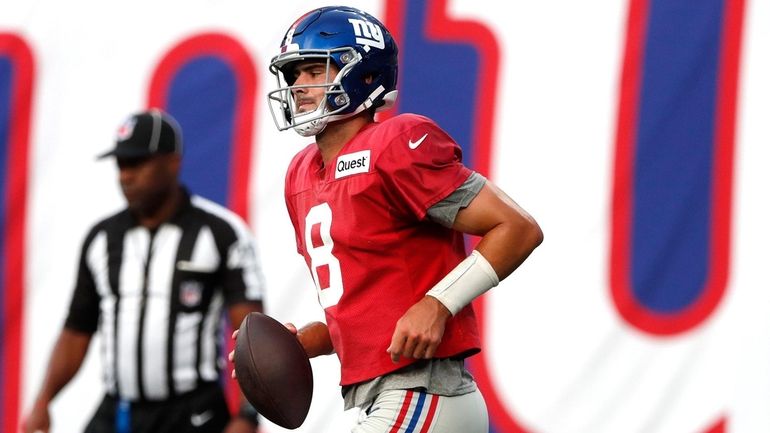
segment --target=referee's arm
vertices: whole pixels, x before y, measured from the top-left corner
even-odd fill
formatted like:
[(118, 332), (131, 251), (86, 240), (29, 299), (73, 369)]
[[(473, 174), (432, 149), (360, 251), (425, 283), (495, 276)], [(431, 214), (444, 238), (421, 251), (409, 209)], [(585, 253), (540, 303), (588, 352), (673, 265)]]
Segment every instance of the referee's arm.
[[(227, 309), (228, 316), (232, 329), (238, 329), (246, 316), (252, 312), (263, 312), (263, 303), (261, 299), (264, 282), (258, 264), (253, 245), (247, 241), (248, 246), (245, 250), (245, 254), (239, 255), (242, 260), (227, 261), (235, 267), (228, 269), (225, 285), (226, 297), (230, 297)], [(252, 431), (258, 427), (259, 422), (257, 412), (247, 400), (239, 388), (239, 411), (225, 431), (229, 433), (233, 432)]]
[(230, 306), (228, 310), (228, 314), (231, 325), (234, 329), (238, 329), (238, 328), (245, 317), (251, 312), (263, 312), (262, 301), (243, 301)]
[(97, 328), (99, 313), (99, 298), (92, 275), (86, 263), (86, 249), (92, 236), (89, 236), (82, 249), (79, 263), (78, 276), (68, 315), (63, 328), (58, 337), (50, 357), (43, 383), (30, 411), (23, 423), (23, 432), (28, 433), (41, 431), (46, 432), (50, 429), (50, 417), (49, 406), (51, 402), (58, 394), (73, 378), (77, 373), (82, 365), (89, 348), (92, 337)]
[[(243, 223), (238, 227), (234, 227), (236, 236), (235, 242), (227, 247), (227, 258), (224, 262), (225, 270), (223, 284), (229, 321), (233, 329), (238, 329), (246, 316), (252, 312), (263, 312), (263, 298), (264, 281), (256, 251), (256, 242), (247, 226)], [(225, 432), (230, 433), (246, 431), (253, 431), (259, 424), (257, 412), (246, 399), (242, 392), (239, 392), (240, 406), (237, 416), (232, 419)]]
[(43, 384), (31, 410), (24, 421), (24, 432), (30, 432), (47, 431), (50, 426), (50, 420), (49, 405), (54, 398), (72, 379), (80, 369), (88, 350), (93, 335), (69, 329), (64, 327), (59, 336), (52, 352)]

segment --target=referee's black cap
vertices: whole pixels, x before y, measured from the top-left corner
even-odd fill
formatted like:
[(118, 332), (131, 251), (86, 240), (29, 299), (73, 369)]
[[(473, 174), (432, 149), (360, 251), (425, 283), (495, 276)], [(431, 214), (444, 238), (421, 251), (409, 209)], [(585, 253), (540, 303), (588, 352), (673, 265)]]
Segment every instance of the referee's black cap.
[(118, 158), (139, 158), (151, 156), (157, 154), (182, 153), (182, 138), (181, 129), (175, 119), (169, 114), (159, 109), (152, 108), (146, 111), (135, 113), (126, 119), (117, 130), (115, 146), (112, 150), (98, 156), (99, 159), (114, 156)]

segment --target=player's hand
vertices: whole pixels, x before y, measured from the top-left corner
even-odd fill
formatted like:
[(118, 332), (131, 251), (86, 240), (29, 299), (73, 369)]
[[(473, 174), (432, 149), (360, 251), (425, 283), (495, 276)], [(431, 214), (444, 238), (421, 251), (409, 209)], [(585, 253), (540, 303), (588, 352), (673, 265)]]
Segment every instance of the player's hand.
[[(234, 354), (235, 350), (234, 349), (228, 354), (228, 358), (230, 362), (234, 362)], [(236, 341), (239, 330), (239, 329), (235, 329), (232, 334), (231, 338)], [(234, 368), (233, 368), (231, 373), (231, 377), (236, 380), (236, 373)]]
[(24, 421), (22, 427), (22, 432), (27, 433), (48, 433), (50, 428), (50, 414), (47, 405), (36, 403)]
[(294, 324), (289, 322), (290, 323), (285, 323), (284, 325), (290, 332), (296, 336), (298, 334), (298, 330)]
[(309, 358), (335, 353), (331, 340), (327, 325), (322, 322), (315, 321), (308, 324), (299, 329), (291, 323), (284, 324), (290, 332), (296, 336)]
[(387, 350), (394, 364), (399, 362), (402, 356), (417, 359), (429, 359), (433, 357), (442, 339), (446, 324), (451, 314), (447, 308), (436, 299), (430, 296), (425, 296), (411, 307), (397, 322), (390, 345)]
[(235, 416), (231, 420), (227, 425), (223, 433), (256, 433), (258, 427), (251, 422), (243, 418)]

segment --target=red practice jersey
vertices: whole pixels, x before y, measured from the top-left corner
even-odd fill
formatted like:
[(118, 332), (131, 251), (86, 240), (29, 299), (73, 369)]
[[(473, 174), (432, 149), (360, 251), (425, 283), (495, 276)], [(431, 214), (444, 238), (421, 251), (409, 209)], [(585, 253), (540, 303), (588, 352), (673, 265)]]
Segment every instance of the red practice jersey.
[[(326, 168), (317, 147), (314, 143), (297, 154), (290, 164), (286, 178), (285, 196), (289, 213), (295, 229), (298, 252), (304, 256), (316, 285), (319, 301), (324, 309), (333, 344), (341, 363), (341, 385), (348, 385), (383, 375), (415, 361), (403, 358), (398, 364), (393, 364), (387, 352), (397, 320), (433, 286), (467, 256), (462, 234), (425, 219), (427, 210), (457, 189), (472, 172), (461, 163), (461, 148), (429, 118), (403, 113), (384, 122), (367, 125), (346, 145)], [(470, 355), (479, 351), (478, 331), (472, 307), (468, 306), (448, 321), (443, 340), (435, 356), (440, 358)]]

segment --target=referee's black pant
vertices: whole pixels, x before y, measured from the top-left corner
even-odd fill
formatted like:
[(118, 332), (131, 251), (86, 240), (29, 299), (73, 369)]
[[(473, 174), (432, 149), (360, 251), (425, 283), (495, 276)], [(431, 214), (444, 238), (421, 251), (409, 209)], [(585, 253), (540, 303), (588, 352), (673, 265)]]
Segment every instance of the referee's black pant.
[(216, 383), (208, 383), (191, 392), (163, 401), (133, 402), (120, 402), (117, 398), (106, 395), (85, 430), (86, 433), (222, 433), (230, 419), (230, 413), (221, 387)]

